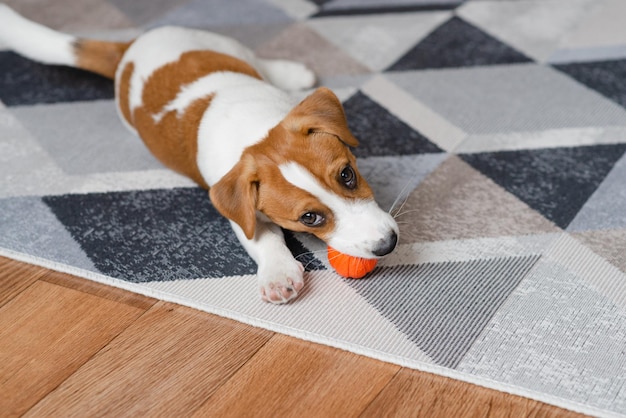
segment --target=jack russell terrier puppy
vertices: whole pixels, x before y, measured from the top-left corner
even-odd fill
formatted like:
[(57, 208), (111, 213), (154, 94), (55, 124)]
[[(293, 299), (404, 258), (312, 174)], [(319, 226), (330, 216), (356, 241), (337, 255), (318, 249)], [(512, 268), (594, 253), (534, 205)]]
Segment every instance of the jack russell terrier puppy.
[(348, 128), (341, 102), (330, 90), (320, 87), (298, 104), (286, 91), (310, 88), (315, 84), (315, 75), (302, 64), (290, 61), (261, 59), (237, 41), (213, 33), (177, 27), (163, 27), (152, 30), (127, 43), (88, 40), (55, 31), (24, 18), (5, 5), (0, 4), (0, 41), (23, 56), (43, 63), (71, 66), (97, 73), (115, 80), (116, 104), (123, 123), (141, 138), (149, 150), (166, 166), (189, 177), (208, 190), (212, 203), (230, 222), (239, 240), (258, 265), (257, 277), (262, 299), (274, 303), (284, 303), (296, 297), (304, 285), (302, 264), (295, 259), (286, 246), (281, 228), (293, 231), (311, 233), (342, 253), (361, 258), (379, 258), (391, 252), (398, 241), (398, 226), (392, 217), (378, 206), (370, 188), (357, 169), (355, 158), (349, 148), (359, 144)]

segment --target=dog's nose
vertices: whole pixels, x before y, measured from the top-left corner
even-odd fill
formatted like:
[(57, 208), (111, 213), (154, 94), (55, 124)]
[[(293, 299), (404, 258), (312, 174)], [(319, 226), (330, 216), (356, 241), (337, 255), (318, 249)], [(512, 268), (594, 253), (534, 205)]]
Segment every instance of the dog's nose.
[(372, 251), (373, 254), (380, 257), (384, 256), (392, 252), (395, 248), (397, 243), (398, 237), (397, 233), (393, 230), (388, 236), (378, 241), (377, 245)]

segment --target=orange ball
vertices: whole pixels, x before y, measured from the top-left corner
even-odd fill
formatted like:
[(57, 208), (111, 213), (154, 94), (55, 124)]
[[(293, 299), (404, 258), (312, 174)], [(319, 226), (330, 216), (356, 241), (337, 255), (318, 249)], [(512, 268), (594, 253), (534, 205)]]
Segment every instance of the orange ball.
[(328, 249), (328, 259), (330, 264), (339, 275), (348, 278), (359, 279), (363, 277), (374, 269), (378, 261), (377, 259), (368, 259), (350, 256), (342, 253), (329, 246)]

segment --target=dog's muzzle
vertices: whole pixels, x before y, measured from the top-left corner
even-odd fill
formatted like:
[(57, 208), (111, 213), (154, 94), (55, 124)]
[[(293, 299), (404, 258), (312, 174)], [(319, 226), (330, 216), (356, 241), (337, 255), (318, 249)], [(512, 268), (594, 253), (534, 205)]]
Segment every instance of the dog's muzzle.
[(376, 247), (372, 251), (373, 254), (379, 257), (384, 256), (392, 252), (395, 248), (398, 240), (398, 236), (395, 231), (391, 231), (386, 237), (379, 240)]

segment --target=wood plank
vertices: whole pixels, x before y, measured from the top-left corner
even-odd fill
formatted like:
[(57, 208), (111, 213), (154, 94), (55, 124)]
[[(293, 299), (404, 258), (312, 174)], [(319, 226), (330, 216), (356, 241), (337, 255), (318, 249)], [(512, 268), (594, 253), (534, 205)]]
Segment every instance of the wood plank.
[[(328, 355), (337, 357), (334, 361), (342, 363), (347, 352), (296, 340), (288, 341), (283, 349), (271, 349), (280, 340), (287, 337), (276, 335), (267, 347), (257, 352), (263, 357), (250, 362), (238, 373), (233, 373), (245, 360), (232, 367), (230, 373), (236, 380), (217, 390), (228, 378), (228, 374), (213, 384), (210, 390), (196, 396), (189, 408), (181, 408), (190, 414), (195, 409), (199, 414), (221, 411), (228, 415), (229, 405), (244, 402), (256, 414), (274, 415), (270, 404), (277, 410), (309, 416), (314, 409), (300, 407), (299, 398), (304, 396), (308, 403), (339, 404), (339, 410), (351, 417), (365, 411), (364, 416), (498, 416), (580, 416), (568, 411), (534, 401), (482, 388), (455, 380), (403, 368), (383, 389), (375, 378), (373, 383), (364, 378), (354, 379), (344, 386), (352, 392), (346, 397), (346, 390), (329, 390), (328, 376), (318, 377), (320, 351), (328, 350)], [(34, 365), (27, 365), (34, 378), (24, 385), (26, 394), (37, 399), (44, 396), (32, 391), (31, 382), (50, 379), (56, 382), (66, 363), (56, 361), (52, 355), (41, 354), (54, 345), (41, 333), (63, 334), (58, 328), (67, 327), (67, 323), (44, 308), (51, 303), (55, 305), (58, 295), (39, 292), (30, 294), (27, 299), (37, 299), (42, 317), (28, 318), (23, 332), (0, 335), (0, 366), (8, 367), (5, 358), (12, 355), (7, 351), (7, 339), (14, 341), (13, 350), (30, 350)], [(16, 270), (16, 278), (4, 290), (16, 296), (40, 277), (43, 281), (137, 307), (149, 307), (154, 301), (149, 298), (136, 300), (132, 293), (7, 259), (0, 259), (0, 265), (9, 266), (0, 270), (0, 278), (10, 270)], [(81, 394), (72, 410), (83, 416), (82, 406), (89, 404), (85, 411), (106, 410), (103, 406), (118, 402), (122, 398), (119, 390), (112, 390), (117, 386), (127, 392), (126, 398), (138, 401), (145, 396), (146, 386), (154, 385), (155, 372), (146, 366), (137, 372), (132, 372), (134, 383), (124, 379), (120, 386), (107, 375), (119, 376), (118, 363), (107, 364), (101, 358), (98, 362), (98, 370), (89, 377), (93, 380), (102, 379), (106, 383), (98, 386), (102, 393), (95, 399), (93, 387)], [(53, 393), (32, 411), (36, 416), (43, 411), (63, 410), (60, 406), (72, 399), (67, 388)], [(181, 381), (169, 385), (168, 401), (173, 397), (189, 398), (189, 388), (196, 378), (193, 372), (185, 376), (165, 377)], [(24, 400), (19, 396), (12, 396), (10, 389), (0, 391), (0, 415), (11, 416), (11, 412), (24, 410), (19, 406)], [(291, 363), (296, 364), (285, 377), (293, 384), (286, 391), (283, 382), (268, 382), (267, 368), (274, 364), (283, 371)], [(260, 384), (269, 384), (267, 392), (259, 396), (258, 392), (246, 393), (247, 389), (240, 389), (243, 371), (254, 376)], [(157, 348), (140, 351), (132, 344), (134, 356), (157, 358), (152, 361), (155, 369), (159, 368), (162, 350)], [(200, 367), (212, 370), (223, 370), (224, 355), (218, 355), (213, 358), (205, 357)], [(93, 338), (89, 332), (75, 330), (84, 336), (73, 341), (75, 351), (88, 350)], [(248, 346), (247, 338), (241, 338), (238, 343), (227, 345), (236, 356), (240, 350), (255, 350)], [(356, 372), (373, 360), (355, 355), (350, 366)], [(179, 332), (158, 333), (160, 339), (179, 341), (181, 337)], [(138, 410), (127, 402), (114, 410), (121, 414), (128, 414)], [(352, 405), (350, 396), (365, 392), (370, 404), (364, 398)], [(218, 329), (197, 338), (206, 339), (229, 332)], [(156, 402), (154, 408), (145, 405), (150, 402), (144, 402), (145, 411), (169, 411)], [(165, 347), (175, 343), (155, 342), (153, 337), (144, 344)], [(0, 331), (5, 329), (2, 321), (6, 321), (5, 308), (0, 310)], [(0, 367), (0, 385), (7, 385), (4, 371)], [(232, 321), (216, 319), (222, 323), (229, 331), (232, 327)], [(213, 316), (191, 310), (193, 314), (210, 318)], [(237, 396), (224, 396), (225, 391), (234, 390)], [(241, 328), (256, 332), (254, 328), (239, 324)], [(118, 313), (104, 320), (118, 320)], [(50, 383), (45, 390), (52, 391), (56, 385)], [(112, 352), (117, 353), (126, 349), (119, 346)], [(327, 366), (327, 374), (334, 373), (332, 366)], [(309, 393), (316, 394), (318, 399), (309, 399)], [(172, 318), (165, 314), (162, 319), (169, 322)], [(82, 374), (91, 361), (77, 372)], [(69, 342), (63, 341), (59, 347), (69, 346)], [(99, 311), (98, 305), (86, 304)], [(328, 409), (321, 408), (322, 413), (328, 415)], [(48, 362), (40, 369), (37, 363)], [(106, 347), (102, 352), (108, 352), (112, 348)], [(18, 278), (23, 272), (25, 281)], [(311, 364), (305, 368), (300, 363)], [(268, 394), (271, 402), (266, 405)]]
[(400, 369), (398, 366), (359, 356), (355, 354), (299, 340), (278, 334), (256, 354), (257, 355), (212, 396), (194, 415), (198, 417), (214, 416), (218, 417), (253, 417), (349, 416), (365, 408)]
[(47, 269), (20, 262), (4, 257), (0, 257), (0, 307), (12, 299), (37, 280), (48, 271)]
[(361, 416), (374, 418), (385, 417), (516, 417), (562, 417), (571, 418), (584, 416), (579, 414), (536, 401), (504, 393), (440, 376), (403, 368), (368, 407)]
[(69, 288), (121, 303), (136, 307), (143, 310), (147, 310), (155, 304), (159, 300), (124, 290), (67, 274), (52, 271), (48, 271), (41, 278), (41, 280), (61, 286)]
[(117, 416), (124, 415), (147, 416), (186, 416), (196, 409), (271, 338), (273, 333), (173, 304), (159, 302), (96, 356), (28, 412), (27, 416)]
[(7, 416), (19, 415), (24, 412), (70, 375), (144, 312), (140, 309), (41, 281), (37, 281), (2, 307), (0, 313), (0, 411)]

